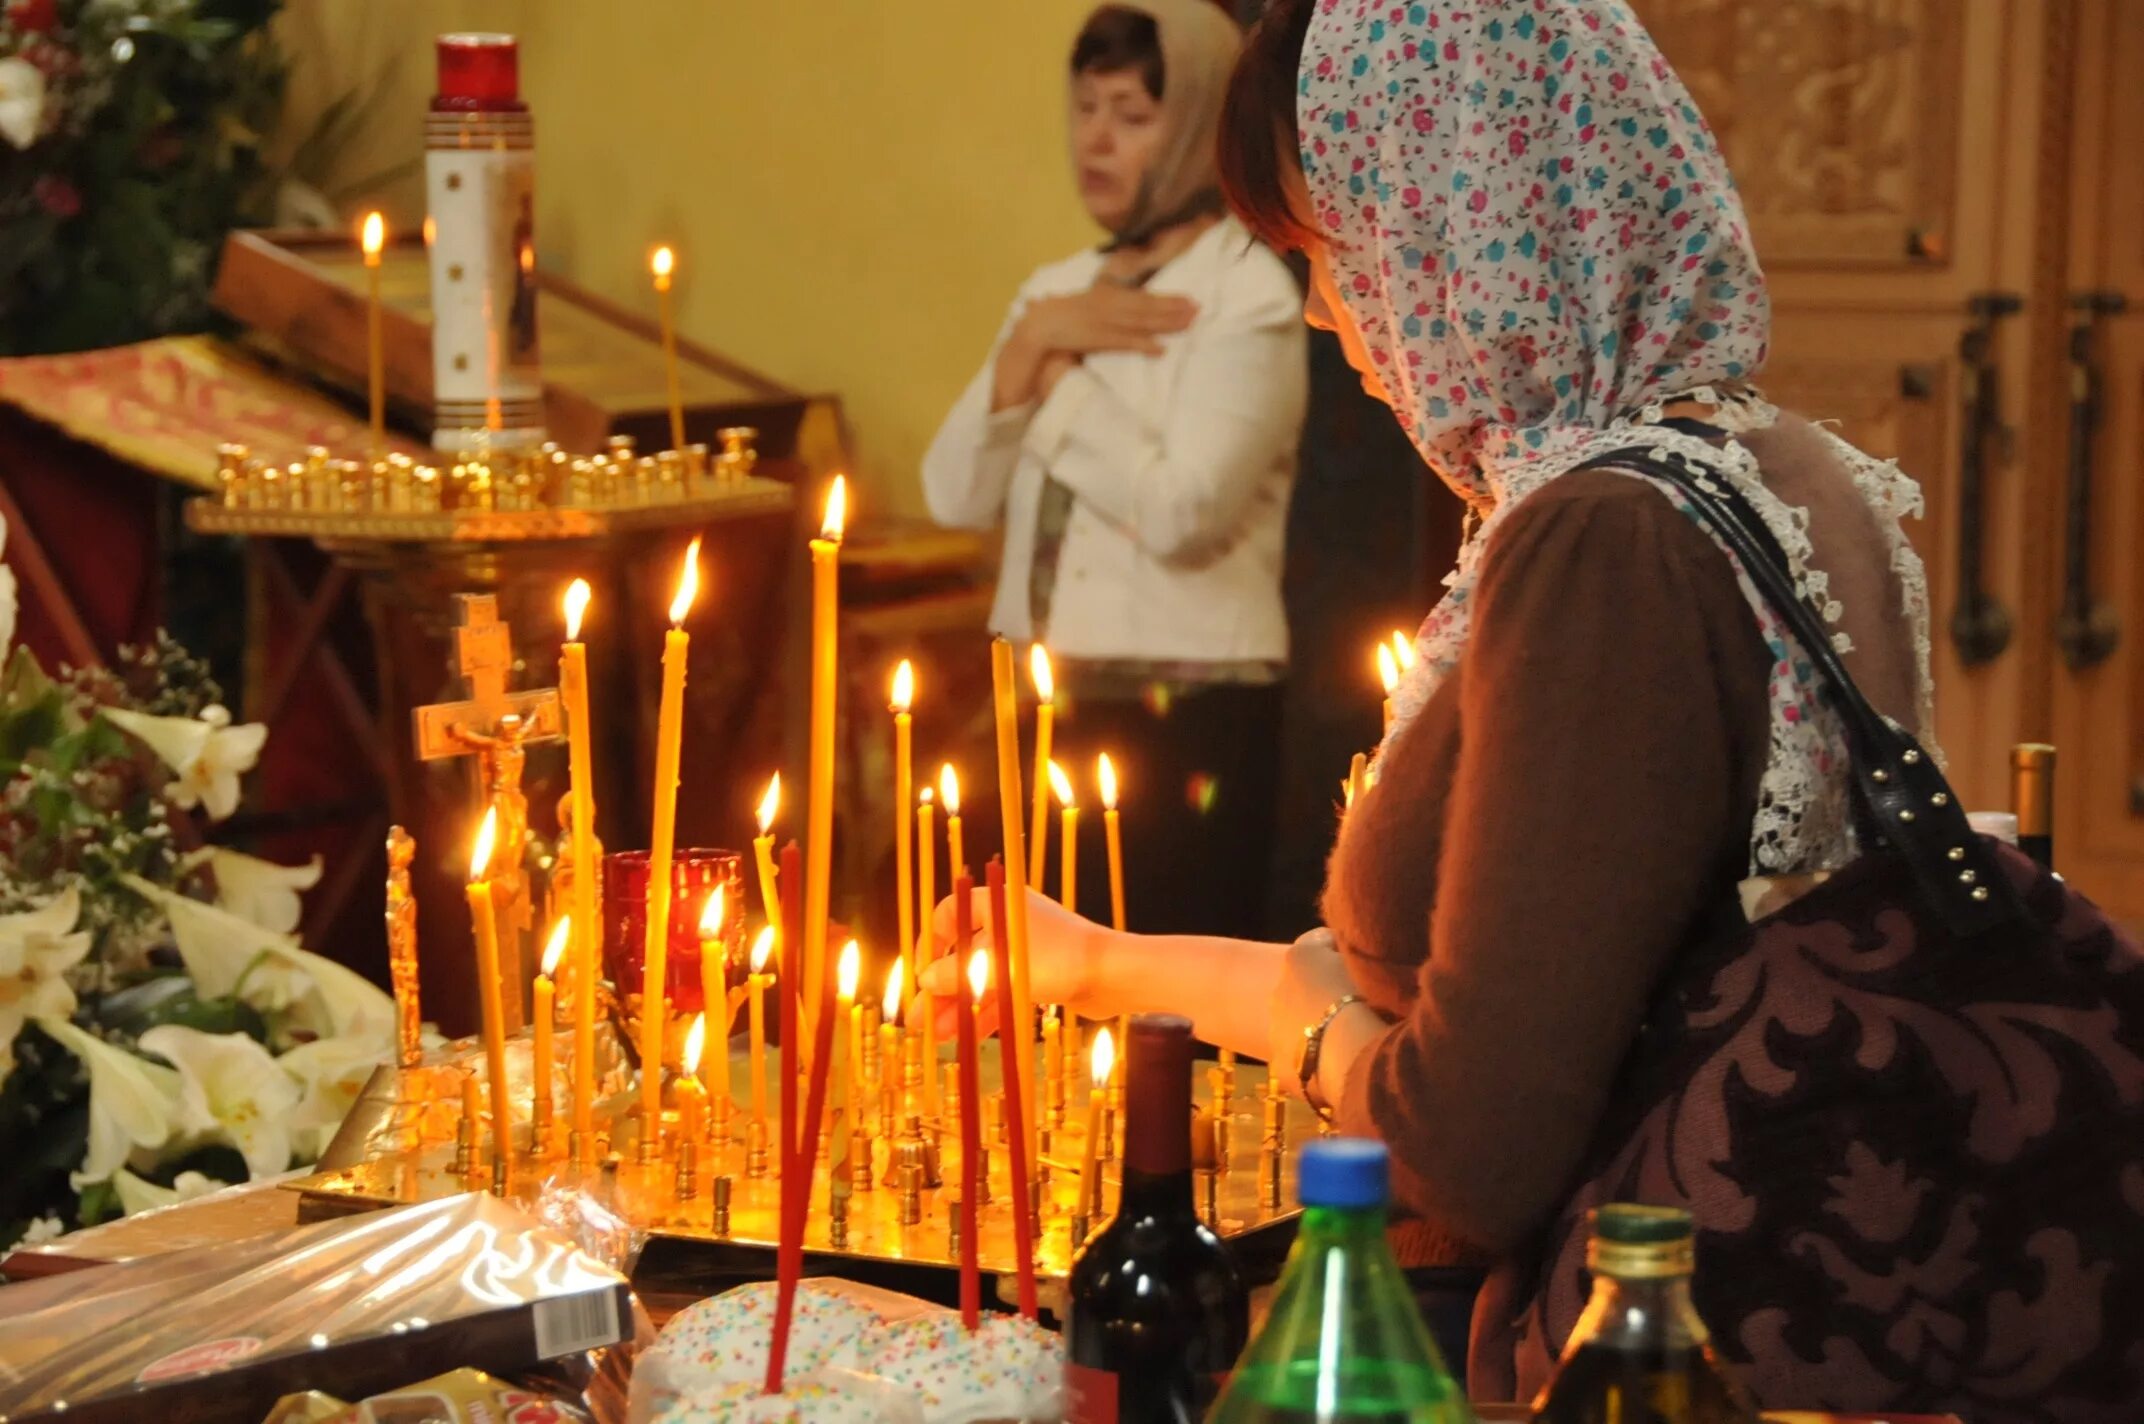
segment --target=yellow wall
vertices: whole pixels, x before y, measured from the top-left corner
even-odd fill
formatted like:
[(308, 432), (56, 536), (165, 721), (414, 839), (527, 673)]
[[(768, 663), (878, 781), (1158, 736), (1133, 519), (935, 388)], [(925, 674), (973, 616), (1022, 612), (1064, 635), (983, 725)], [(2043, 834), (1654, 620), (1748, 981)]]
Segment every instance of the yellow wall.
[[(539, 248), (543, 264), (608, 297), (647, 305), (646, 252), (659, 240), (679, 247), (681, 330), (787, 383), (844, 398), (865, 501), (920, 512), (916, 466), (940, 416), (979, 362), (1017, 283), (1035, 265), (1094, 239), (1065, 171), (1062, 116), (1064, 51), (1092, 0), (303, 0), (285, 18), (295, 66), (292, 128), (334, 94), (379, 83), (387, 89), (360, 139), (335, 165), (345, 181), (418, 153), (433, 71), (431, 36), (449, 28), (498, 28), (521, 36), (523, 88), (539, 125)], [(413, 223), (422, 213), (421, 179), (410, 175), (388, 192), (389, 216)]]

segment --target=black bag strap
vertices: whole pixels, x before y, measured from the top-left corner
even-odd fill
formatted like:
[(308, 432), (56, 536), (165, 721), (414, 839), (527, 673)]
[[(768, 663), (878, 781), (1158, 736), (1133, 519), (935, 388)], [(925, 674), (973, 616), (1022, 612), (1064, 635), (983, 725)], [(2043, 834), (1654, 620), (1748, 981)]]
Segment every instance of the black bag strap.
[(1825, 696), (1841, 717), (1849, 745), (1855, 807), (1865, 831), (1903, 857), (1925, 902), (1957, 936), (1976, 937), (2024, 918), (2025, 912), (1997, 860), (1992, 844), (1973, 832), (1965, 811), (1935, 761), (1906, 730), (1879, 713), (1859, 689), (1834, 648), (1828, 628), (1794, 574), (1790, 561), (1747, 497), (1713, 469), (1676, 451), (1638, 446), (1600, 456), (1585, 467), (1626, 469), (1674, 487), (1734, 555), (1768, 604), (1785, 623), (1819, 674)]

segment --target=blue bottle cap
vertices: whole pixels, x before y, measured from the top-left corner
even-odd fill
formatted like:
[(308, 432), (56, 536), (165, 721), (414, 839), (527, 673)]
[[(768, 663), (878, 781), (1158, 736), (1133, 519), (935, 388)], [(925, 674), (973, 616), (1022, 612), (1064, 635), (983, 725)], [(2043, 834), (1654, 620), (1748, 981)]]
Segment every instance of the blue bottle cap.
[(1385, 1144), (1375, 1139), (1336, 1137), (1315, 1141), (1304, 1146), (1299, 1159), (1298, 1194), (1302, 1206), (1360, 1210), (1385, 1206), (1388, 1200), (1389, 1153)]

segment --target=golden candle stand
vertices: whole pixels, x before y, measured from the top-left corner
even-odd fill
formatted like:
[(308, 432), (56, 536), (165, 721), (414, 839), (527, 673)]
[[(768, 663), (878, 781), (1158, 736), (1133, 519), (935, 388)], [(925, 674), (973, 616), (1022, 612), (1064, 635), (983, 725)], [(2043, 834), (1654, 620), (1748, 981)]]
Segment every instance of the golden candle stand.
[[(696, 1297), (774, 1275), (780, 1187), (778, 1153), (766, 1151), (764, 1171), (754, 1173), (761, 1134), (740, 1102), (721, 1131), (687, 1147), (678, 1143), (679, 1112), (666, 1106), (664, 1150), (654, 1162), (637, 1161), (638, 1095), (607, 1024), (598, 1034), (602, 1092), (592, 1168), (576, 1170), (562, 1131), (533, 1151), (529, 1121), (530, 1041), (525, 1033), (508, 1044), (516, 1153), (501, 1181), (484, 1133), (463, 1127), (458, 1083), (483, 1066), (480, 1046), (465, 1040), (433, 1052), (415, 1070), (379, 1069), (316, 1174), (287, 1184), (301, 1195), (300, 1219), (309, 1221), (489, 1189), (529, 1207), (548, 1192), (578, 1182), (646, 1237), (634, 1278), (641, 1289)], [(950, 1100), (944, 1132), (902, 1112), (890, 1138), (879, 1110), (863, 1115), (870, 1174), (835, 1173), (823, 1140), (805, 1238), (807, 1272), (875, 1283), (945, 1303), (957, 1302), (959, 1258), (952, 1217), (960, 1185), (958, 1118)], [(1295, 1231), (1295, 1151), (1319, 1130), (1316, 1118), (1299, 1100), (1268, 1098), (1263, 1068), (1234, 1068), (1233, 1096), (1224, 1120), (1209, 1111), (1224, 1076), (1210, 1065), (1195, 1090), (1194, 1191), (1197, 1210), (1231, 1245), (1249, 1283), (1274, 1279)], [(1036, 1240), (1036, 1273), (1042, 1305), (1063, 1317), (1065, 1280), (1075, 1251), (1077, 1180), (1084, 1144), (1084, 1093), (1049, 1134)], [(987, 1180), (978, 1245), (985, 1290), (1009, 1307), (1016, 1299), (1009, 1150), (998, 1137), (998, 1042), (981, 1046)], [(1088, 1225), (1098, 1230), (1114, 1212), (1120, 1154), (1113, 1141), (1102, 1162), (1102, 1209)], [(746, 1082), (748, 1052), (734, 1047), (732, 1081)], [(919, 1098), (912, 1060), (909, 1084), (896, 1095), (904, 1108)]]

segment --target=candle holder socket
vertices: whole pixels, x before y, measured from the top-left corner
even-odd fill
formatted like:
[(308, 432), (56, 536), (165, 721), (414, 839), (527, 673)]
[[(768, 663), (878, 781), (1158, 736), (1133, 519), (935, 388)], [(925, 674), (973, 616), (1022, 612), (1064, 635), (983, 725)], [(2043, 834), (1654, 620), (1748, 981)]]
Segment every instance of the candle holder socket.
[(755, 1116), (748, 1122), (746, 1132), (745, 1175), (748, 1179), (757, 1180), (764, 1179), (768, 1173), (768, 1126), (763, 1116)]
[(728, 1237), (732, 1231), (731, 1214), (734, 1179), (726, 1174), (717, 1174), (712, 1180), (712, 1211), (711, 1230), (718, 1237)]
[(964, 1208), (963, 1200), (956, 1195), (947, 1202), (947, 1231), (946, 1254), (949, 1260), (961, 1260), (961, 1225)]
[(688, 1138), (680, 1138), (677, 1150), (677, 1161), (674, 1179), (674, 1196), (680, 1202), (688, 1202), (694, 1199), (697, 1193), (697, 1146)]
[(848, 1179), (851, 1191), (868, 1192), (874, 1189), (872, 1140), (868, 1133), (858, 1130), (850, 1134), (848, 1145)]
[(829, 1247), (835, 1250), (846, 1250), (848, 1246), (849, 1210), (848, 1193), (836, 1190), (831, 1197), (829, 1205)]

